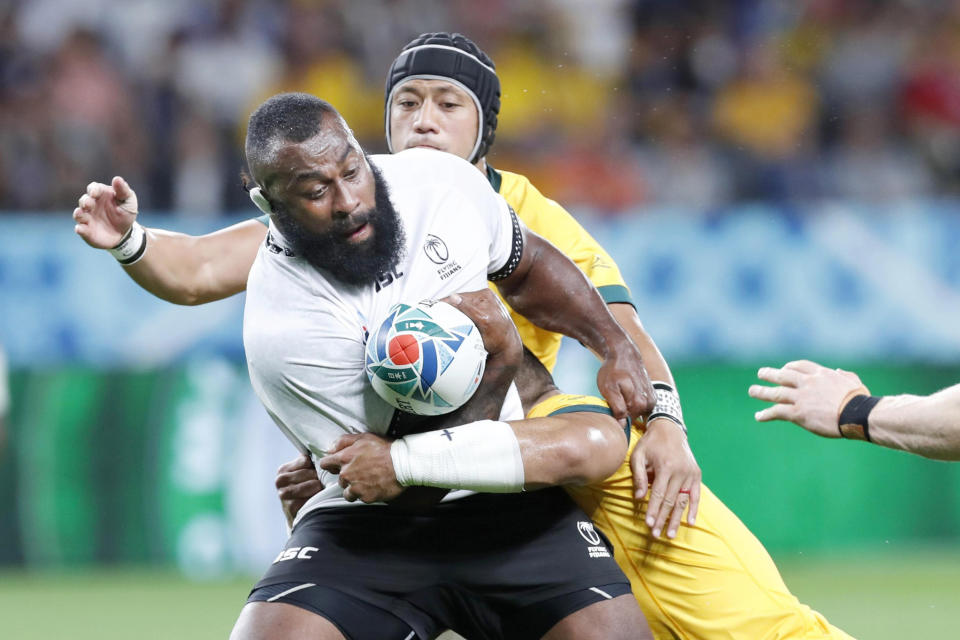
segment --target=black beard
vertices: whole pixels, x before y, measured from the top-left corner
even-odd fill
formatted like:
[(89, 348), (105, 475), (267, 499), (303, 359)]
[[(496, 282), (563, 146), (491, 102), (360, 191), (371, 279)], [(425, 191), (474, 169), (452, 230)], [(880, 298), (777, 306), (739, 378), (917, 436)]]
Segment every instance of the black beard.
[[(314, 267), (328, 271), (339, 280), (352, 285), (363, 285), (375, 283), (380, 276), (389, 273), (395, 268), (403, 254), (405, 238), (399, 217), (390, 199), (388, 187), (379, 169), (368, 161), (375, 183), (375, 204), (373, 209), (351, 215), (348, 219), (335, 222), (330, 230), (321, 234), (305, 230), (282, 211), (273, 216), (274, 222), (297, 256), (304, 258)], [(363, 223), (371, 224), (373, 233), (372, 237), (360, 244), (349, 243), (343, 234), (345, 230), (356, 227)]]

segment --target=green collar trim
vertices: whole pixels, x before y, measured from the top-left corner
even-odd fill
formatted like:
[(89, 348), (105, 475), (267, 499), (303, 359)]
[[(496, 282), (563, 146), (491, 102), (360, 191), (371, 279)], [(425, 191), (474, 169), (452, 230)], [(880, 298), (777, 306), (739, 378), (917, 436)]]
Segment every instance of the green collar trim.
[(492, 167), (491, 163), (487, 163), (486, 168), (486, 175), (489, 182), (496, 192), (500, 193), (502, 182), (502, 175)]

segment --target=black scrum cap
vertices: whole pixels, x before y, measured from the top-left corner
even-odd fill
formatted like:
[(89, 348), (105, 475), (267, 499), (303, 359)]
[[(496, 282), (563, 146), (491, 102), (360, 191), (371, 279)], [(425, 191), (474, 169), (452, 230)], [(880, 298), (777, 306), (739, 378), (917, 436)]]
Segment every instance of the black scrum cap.
[(479, 125), (476, 143), (468, 160), (473, 163), (487, 154), (494, 140), (500, 103), (500, 85), (493, 60), (472, 41), (461, 34), (440, 32), (422, 34), (406, 45), (390, 67), (386, 80), (385, 125), (388, 148), (393, 151), (390, 139), (390, 107), (394, 93), (405, 81), (413, 79), (441, 79), (458, 85), (470, 95), (476, 104), (479, 116)]

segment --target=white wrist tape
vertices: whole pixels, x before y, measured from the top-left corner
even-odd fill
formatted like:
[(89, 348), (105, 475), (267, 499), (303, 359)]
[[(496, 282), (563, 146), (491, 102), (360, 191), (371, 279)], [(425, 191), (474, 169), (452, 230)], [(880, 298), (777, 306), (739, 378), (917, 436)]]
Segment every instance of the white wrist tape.
[(143, 227), (134, 221), (131, 227), (124, 235), (118, 245), (107, 251), (122, 264), (127, 265), (134, 264), (142, 258), (146, 250), (147, 236)]
[(685, 434), (687, 432), (683, 419), (682, 410), (678, 395), (672, 386), (667, 383), (659, 381), (652, 381), (656, 396), (657, 401), (653, 410), (647, 420), (648, 423), (656, 418), (666, 418), (674, 422), (682, 428)]
[(503, 422), (484, 420), (448, 429), (405, 436), (392, 444), (390, 452), (397, 480), (401, 486), (427, 486), (495, 493), (522, 492), (524, 483), (524, 469), (519, 444), (510, 425)]

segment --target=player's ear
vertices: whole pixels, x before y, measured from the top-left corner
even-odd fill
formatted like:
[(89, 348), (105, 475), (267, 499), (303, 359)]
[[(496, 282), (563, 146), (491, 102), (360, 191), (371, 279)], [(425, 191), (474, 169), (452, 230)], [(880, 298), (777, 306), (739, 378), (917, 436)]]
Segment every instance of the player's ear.
[(272, 207), (269, 201), (263, 193), (261, 187), (257, 186), (249, 189), (249, 196), (252, 202), (265, 214), (273, 214)]

